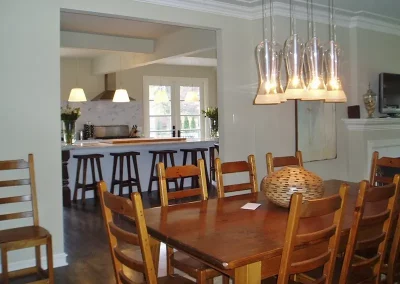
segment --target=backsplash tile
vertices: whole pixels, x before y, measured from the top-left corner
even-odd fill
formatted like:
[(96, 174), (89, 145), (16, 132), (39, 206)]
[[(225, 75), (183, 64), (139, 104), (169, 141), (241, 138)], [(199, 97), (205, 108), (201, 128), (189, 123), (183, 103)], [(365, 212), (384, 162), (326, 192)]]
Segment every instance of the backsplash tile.
[[(89, 102), (73, 103), (69, 103), (70, 106), (74, 108), (79, 107), (81, 110), (81, 115), (78, 119), (76, 123), (77, 131), (82, 130), (85, 123), (89, 121), (94, 125), (129, 125), (130, 128), (135, 124), (139, 126), (143, 126), (143, 121), (142, 104), (141, 102), (115, 103), (111, 101), (87, 101)], [(62, 101), (61, 106), (66, 108), (67, 104), (67, 101)]]

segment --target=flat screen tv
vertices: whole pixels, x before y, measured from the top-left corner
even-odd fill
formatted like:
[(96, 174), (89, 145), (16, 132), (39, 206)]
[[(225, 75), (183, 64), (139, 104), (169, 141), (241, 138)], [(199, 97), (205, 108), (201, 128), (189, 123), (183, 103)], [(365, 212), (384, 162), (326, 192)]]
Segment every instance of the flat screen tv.
[(379, 109), (381, 114), (387, 114), (391, 116), (400, 116), (400, 74), (382, 73), (379, 76)]

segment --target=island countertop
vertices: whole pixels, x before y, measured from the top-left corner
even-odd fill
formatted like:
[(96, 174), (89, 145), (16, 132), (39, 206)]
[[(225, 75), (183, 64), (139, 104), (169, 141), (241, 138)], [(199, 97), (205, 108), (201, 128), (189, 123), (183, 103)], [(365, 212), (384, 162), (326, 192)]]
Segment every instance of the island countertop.
[(62, 142), (62, 150), (73, 150), (86, 149), (109, 148), (142, 148), (153, 147), (159, 145), (164, 147), (167, 145), (177, 145), (181, 146), (185, 145), (189, 145), (193, 143), (205, 142), (218, 143), (218, 139), (211, 138), (209, 139), (199, 139), (189, 138), (185, 140), (173, 141), (157, 141), (158, 139), (154, 137), (154, 141), (146, 141), (140, 142), (141, 137), (136, 139), (135, 143), (121, 143), (123, 142), (113, 144), (108, 140), (94, 139), (96, 140), (86, 140), (78, 141), (72, 145), (68, 145)]

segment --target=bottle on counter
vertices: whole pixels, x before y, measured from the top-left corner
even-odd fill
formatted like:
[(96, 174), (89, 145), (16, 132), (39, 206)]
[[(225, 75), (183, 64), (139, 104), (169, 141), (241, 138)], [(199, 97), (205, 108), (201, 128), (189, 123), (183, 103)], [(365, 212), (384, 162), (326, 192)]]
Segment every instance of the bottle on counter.
[(175, 125), (174, 127), (173, 125), (172, 130), (172, 137), (176, 137)]

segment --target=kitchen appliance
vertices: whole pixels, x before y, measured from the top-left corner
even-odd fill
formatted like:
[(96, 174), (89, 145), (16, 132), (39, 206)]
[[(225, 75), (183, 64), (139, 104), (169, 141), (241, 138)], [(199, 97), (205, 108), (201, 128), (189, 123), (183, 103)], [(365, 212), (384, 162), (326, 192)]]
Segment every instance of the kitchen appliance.
[(115, 139), (126, 138), (130, 138), (130, 130), (128, 125), (103, 125), (101, 126), (94, 126), (94, 137), (97, 139)]
[[(93, 97), (92, 101), (105, 100), (109, 100), (111, 101), (113, 99), (115, 92), (117, 88), (116, 83), (117, 82), (116, 77), (116, 73), (111, 73), (109, 74), (105, 74), (104, 80), (105, 84), (105, 90), (98, 95), (94, 98)], [(134, 98), (130, 98), (129, 97), (130, 101), (135, 101), (135, 99)]]

